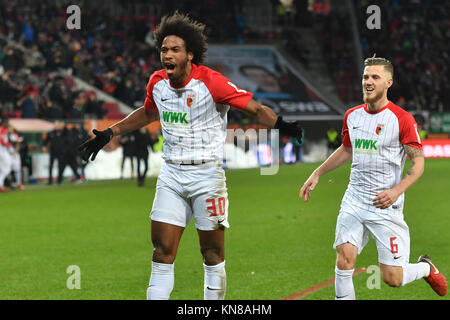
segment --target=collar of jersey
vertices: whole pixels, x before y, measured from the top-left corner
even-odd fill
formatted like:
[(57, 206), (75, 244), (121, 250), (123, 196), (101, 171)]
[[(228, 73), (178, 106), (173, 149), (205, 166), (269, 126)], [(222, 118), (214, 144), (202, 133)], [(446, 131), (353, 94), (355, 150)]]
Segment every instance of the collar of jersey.
[(192, 64), (192, 68), (191, 73), (189, 77), (186, 82), (182, 84), (177, 86), (172, 84), (169, 79), (169, 82), (170, 86), (177, 89), (180, 88), (185, 87), (191, 80), (192, 79), (195, 72), (197, 68), (197, 64), (196, 66), (193, 62)]
[(376, 114), (381, 112), (388, 108), (392, 102), (388, 100), (388, 103), (383, 107), (376, 111), (371, 111), (367, 108), (367, 104), (368, 103), (364, 104), (364, 109), (367, 113), (372, 114)]

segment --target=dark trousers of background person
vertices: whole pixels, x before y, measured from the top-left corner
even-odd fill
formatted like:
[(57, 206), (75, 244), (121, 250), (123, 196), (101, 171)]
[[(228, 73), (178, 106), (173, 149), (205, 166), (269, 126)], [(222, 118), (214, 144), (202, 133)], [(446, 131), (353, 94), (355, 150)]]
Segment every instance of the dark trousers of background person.
[[(148, 153), (146, 154), (137, 156), (137, 168), (138, 182), (138, 186), (143, 186), (145, 182), (145, 178), (148, 170)], [(142, 174), (141, 173), (141, 161), (143, 161), (144, 165), (144, 170)]]
[(48, 184), (52, 184), (53, 182), (53, 177), (52, 172), (53, 174), (53, 167), (56, 160), (58, 163), (58, 168), (62, 167), (61, 166), (61, 155), (57, 154), (50, 153), (49, 169), (48, 180)]
[(303, 162), (303, 146), (299, 146), (294, 143), (293, 146), (293, 152), (296, 158), (296, 162)]
[(77, 170), (77, 164), (76, 157), (74, 156), (61, 156), (59, 169), (58, 176), (58, 184), (61, 184), (63, 179), (63, 173), (67, 165), (69, 165), (73, 172), (76, 178), (76, 180), (80, 180), (80, 176)]
[(130, 159), (131, 167), (131, 176), (134, 177), (134, 156), (130, 155), (124, 155), (122, 159), (121, 168), (121, 180), (123, 177), (123, 173), (125, 160), (128, 158)]
[(88, 163), (83, 161), (80, 156), (77, 156), (76, 158), (76, 162), (79, 169), (79, 173), (80, 173), (82, 179), (85, 180), (86, 180), (85, 169)]

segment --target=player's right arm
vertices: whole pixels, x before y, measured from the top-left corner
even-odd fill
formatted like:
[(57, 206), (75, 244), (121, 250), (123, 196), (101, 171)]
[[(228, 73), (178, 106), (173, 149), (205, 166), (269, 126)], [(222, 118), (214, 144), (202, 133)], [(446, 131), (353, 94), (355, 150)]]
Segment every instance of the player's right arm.
[(159, 120), (159, 113), (157, 109), (149, 110), (143, 106), (129, 114), (127, 117), (111, 126), (110, 129), (112, 130), (113, 136), (121, 135), (127, 133), (134, 131), (142, 127), (147, 125), (152, 122)]
[(138, 129), (154, 121), (159, 120), (159, 114), (158, 109), (148, 109), (143, 106), (142, 107), (130, 113), (127, 117), (108, 128), (108, 129), (101, 131), (94, 129), (95, 138), (87, 141), (78, 147), (83, 160), (88, 161), (91, 157), (91, 161), (95, 160), (97, 153), (111, 140), (113, 136), (121, 135)]
[(343, 145), (341, 145), (338, 149), (325, 160), (310, 176), (304, 184), (300, 190), (299, 197), (304, 199), (304, 201), (308, 201), (310, 197), (310, 193), (315, 187), (318, 184), (320, 176), (321, 176), (343, 165), (352, 158), (352, 149)]

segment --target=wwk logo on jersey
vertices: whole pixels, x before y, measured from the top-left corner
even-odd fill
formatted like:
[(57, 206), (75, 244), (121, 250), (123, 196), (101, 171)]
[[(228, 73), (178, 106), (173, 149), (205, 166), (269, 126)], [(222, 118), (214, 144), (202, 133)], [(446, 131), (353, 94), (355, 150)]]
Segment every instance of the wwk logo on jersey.
[(163, 121), (165, 125), (169, 128), (184, 128), (189, 127), (190, 117), (189, 113), (183, 112), (162, 111), (163, 118)]
[(378, 140), (364, 139), (360, 139), (356, 138), (354, 144), (355, 152), (356, 154), (373, 155), (378, 155), (379, 151), (377, 145)]

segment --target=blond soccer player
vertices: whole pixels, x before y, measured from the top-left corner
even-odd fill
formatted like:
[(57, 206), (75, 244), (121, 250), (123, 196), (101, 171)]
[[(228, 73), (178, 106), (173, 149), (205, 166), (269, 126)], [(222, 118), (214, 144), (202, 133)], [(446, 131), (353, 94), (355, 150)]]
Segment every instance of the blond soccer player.
[[(335, 169), (352, 160), (349, 185), (343, 197), (336, 227), (336, 237), (333, 247), (337, 252), (335, 286), (337, 300), (356, 299), (352, 278), (357, 257), (367, 243), (370, 235), (375, 239), (378, 252), (378, 260), (384, 282), (393, 287), (399, 287), (419, 279), (424, 278), (438, 295), (444, 296), (447, 291), (447, 283), (443, 274), (438, 271), (428, 255), (422, 255), (416, 263), (409, 263), (410, 245), (409, 229), (403, 217), (404, 192), (417, 181), (424, 171), (424, 158), (417, 125), (411, 114), (388, 100), (387, 93), (393, 82), (393, 66), (389, 60), (375, 56), (365, 60), (362, 84), (364, 103), (347, 111), (344, 117), (342, 135), (342, 145), (315, 170), (301, 188), (299, 196), (306, 201), (310, 200), (311, 192), (319, 182), (319, 177)], [(410, 159), (411, 165), (405, 176), (401, 178), (407, 155)]]

